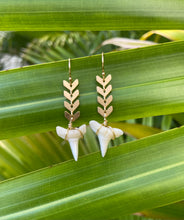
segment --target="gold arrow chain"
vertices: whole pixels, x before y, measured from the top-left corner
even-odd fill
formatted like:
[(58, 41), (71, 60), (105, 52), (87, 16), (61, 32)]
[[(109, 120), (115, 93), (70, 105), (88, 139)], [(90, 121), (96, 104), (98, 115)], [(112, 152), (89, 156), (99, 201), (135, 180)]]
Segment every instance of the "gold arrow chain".
[(70, 112), (65, 111), (64, 114), (66, 119), (69, 120), (69, 129), (72, 129), (72, 122), (73, 122), (77, 119), (78, 119), (80, 115), (80, 111), (77, 111), (75, 114), (74, 112), (78, 107), (80, 104), (79, 100), (77, 99), (79, 95), (79, 89), (75, 90), (79, 83), (78, 79), (76, 79), (73, 83), (72, 80), (71, 73), (71, 69), (70, 58), (69, 61), (69, 82), (63, 80), (63, 85), (68, 91), (65, 90), (64, 93), (65, 98), (70, 102), (64, 101), (64, 104), (65, 108)]
[(96, 76), (96, 80), (101, 86), (102, 87), (97, 86), (97, 92), (102, 96), (98, 96), (97, 99), (98, 103), (103, 106), (103, 110), (101, 107), (97, 107), (98, 112), (103, 118), (104, 116), (104, 121), (103, 125), (106, 126), (107, 126), (107, 117), (112, 113), (113, 109), (113, 107), (111, 106), (109, 106), (113, 99), (113, 96), (111, 95), (110, 94), (112, 90), (112, 84), (108, 85), (110, 82), (112, 78), (111, 74), (109, 74), (106, 78), (106, 75), (104, 69), (104, 57), (102, 52), (102, 79), (100, 76)]

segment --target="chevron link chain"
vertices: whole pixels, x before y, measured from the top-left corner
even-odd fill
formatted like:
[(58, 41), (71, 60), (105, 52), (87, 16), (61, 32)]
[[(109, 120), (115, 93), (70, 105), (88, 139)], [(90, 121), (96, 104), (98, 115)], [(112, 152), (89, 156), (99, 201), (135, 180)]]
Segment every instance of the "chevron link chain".
[(69, 122), (68, 127), (70, 129), (72, 129), (72, 122), (73, 122), (77, 119), (78, 119), (80, 115), (80, 111), (77, 111), (75, 114), (74, 112), (78, 107), (80, 104), (79, 100), (77, 99), (79, 95), (79, 89), (75, 90), (79, 83), (78, 79), (74, 80), (74, 83), (72, 80), (71, 73), (71, 69), (70, 58), (69, 61), (69, 82), (68, 82), (65, 80), (63, 80), (63, 86), (68, 90), (64, 90), (64, 95), (67, 100), (68, 98), (68, 101), (64, 101), (64, 104), (65, 108), (69, 111), (65, 111), (64, 113), (65, 117)]
[(97, 99), (98, 103), (103, 106), (103, 110), (101, 107), (97, 107), (98, 113), (104, 118), (104, 122), (103, 125), (106, 126), (107, 126), (108, 120), (107, 122), (107, 117), (112, 113), (113, 109), (113, 107), (108, 105), (112, 104), (111, 103), (113, 99), (113, 96), (111, 95), (110, 94), (112, 90), (112, 85), (108, 85), (110, 82), (112, 78), (113, 77), (109, 74), (106, 78), (106, 75), (104, 69), (104, 57), (102, 52), (102, 79), (100, 76), (96, 76), (96, 80), (101, 86), (102, 87), (97, 86), (97, 92), (102, 96), (98, 96)]

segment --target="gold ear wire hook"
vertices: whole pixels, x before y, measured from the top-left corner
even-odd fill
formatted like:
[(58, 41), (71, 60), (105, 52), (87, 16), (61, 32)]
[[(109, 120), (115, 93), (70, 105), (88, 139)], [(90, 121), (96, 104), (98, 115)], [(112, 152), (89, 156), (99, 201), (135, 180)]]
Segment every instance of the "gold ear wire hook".
[(72, 85), (72, 81), (71, 72), (71, 61), (69, 57), (68, 61), (69, 73), (69, 79), (70, 85)]
[(105, 78), (104, 65), (104, 53), (102, 51), (102, 71), (103, 81)]
[[(71, 61), (69, 57), (68, 62), (69, 74), (69, 78), (70, 88), (72, 86), (72, 82), (71, 71)], [(72, 112), (71, 114), (68, 126), (70, 130), (71, 129), (72, 129), (73, 114)], [(72, 91), (70, 89), (70, 95), (72, 95)], [(73, 103), (74, 102), (70, 101), (71, 105), (73, 105)]]

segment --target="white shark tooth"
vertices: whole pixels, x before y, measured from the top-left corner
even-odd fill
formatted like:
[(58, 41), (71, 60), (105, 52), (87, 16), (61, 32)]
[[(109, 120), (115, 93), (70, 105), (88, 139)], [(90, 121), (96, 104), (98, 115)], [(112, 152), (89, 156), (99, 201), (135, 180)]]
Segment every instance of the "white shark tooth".
[(113, 128), (109, 126), (107, 127), (93, 120), (89, 122), (89, 124), (91, 128), (97, 135), (99, 140), (100, 146), (102, 157), (104, 157), (107, 151), (108, 144), (112, 138), (113, 139), (114, 139), (121, 136), (123, 133), (123, 131), (121, 129)]
[(75, 160), (76, 162), (78, 159), (78, 143), (79, 139), (83, 137), (83, 136), (86, 132), (86, 126), (85, 124), (83, 125), (78, 128), (70, 129), (66, 129), (62, 127), (58, 126), (56, 128), (57, 135), (64, 139), (68, 140), (68, 142), (69, 142), (72, 153)]

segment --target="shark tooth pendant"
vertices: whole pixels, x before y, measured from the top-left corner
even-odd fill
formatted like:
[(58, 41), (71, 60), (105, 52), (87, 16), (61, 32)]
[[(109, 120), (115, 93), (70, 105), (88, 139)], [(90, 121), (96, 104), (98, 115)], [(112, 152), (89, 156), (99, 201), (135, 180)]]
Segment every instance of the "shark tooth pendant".
[(117, 128), (113, 128), (109, 126), (108, 125), (107, 117), (111, 114), (113, 110), (113, 106), (109, 106), (111, 103), (113, 99), (112, 95), (109, 95), (112, 90), (112, 85), (108, 85), (112, 78), (113, 77), (109, 74), (106, 78), (104, 70), (104, 56), (102, 52), (102, 79), (100, 76), (96, 76), (96, 80), (101, 86), (102, 87), (97, 86), (97, 92), (101, 95), (97, 97), (97, 99), (98, 103), (103, 106), (103, 110), (101, 107), (97, 107), (98, 112), (104, 119), (103, 125), (93, 120), (89, 122), (89, 124), (92, 130), (97, 134), (99, 141), (101, 152), (102, 157), (104, 157), (107, 151), (108, 143), (109, 145), (110, 140), (114, 140), (114, 139), (123, 135), (123, 131), (122, 130)]
[(103, 158), (104, 157), (107, 151), (108, 143), (111, 141), (109, 140), (114, 140), (115, 138), (120, 137), (123, 133), (123, 131), (121, 129), (113, 128), (109, 126), (105, 126), (93, 120), (89, 122), (91, 129), (97, 134), (99, 141), (101, 150), (101, 154)]
[[(57, 135), (64, 139), (68, 141), (74, 158), (76, 162), (78, 159), (78, 143), (80, 138), (83, 138), (83, 136), (86, 132), (86, 125), (84, 124), (82, 125), (78, 128), (73, 128), (72, 124), (75, 120), (79, 118), (80, 114), (80, 112), (78, 111), (74, 113), (74, 112), (78, 107), (80, 105), (79, 100), (76, 100), (79, 95), (79, 89), (75, 90), (79, 83), (78, 79), (72, 82), (71, 71), (71, 67), (70, 58), (69, 61), (69, 82), (63, 80), (63, 85), (68, 91), (65, 90), (64, 93), (65, 98), (70, 102), (64, 101), (64, 105), (65, 107), (68, 111), (65, 111), (64, 115), (69, 122), (68, 127), (66, 130), (65, 128), (58, 126), (56, 127), (56, 131)], [(71, 112), (69, 114), (68, 110), (69, 111)]]
[(73, 129), (66, 129), (62, 127), (58, 126), (56, 128), (57, 135), (66, 140), (69, 142), (72, 153), (75, 160), (76, 162), (78, 159), (78, 143), (80, 138), (83, 138), (83, 136), (86, 132), (86, 125), (84, 125), (80, 126), (77, 130), (77, 128)]

